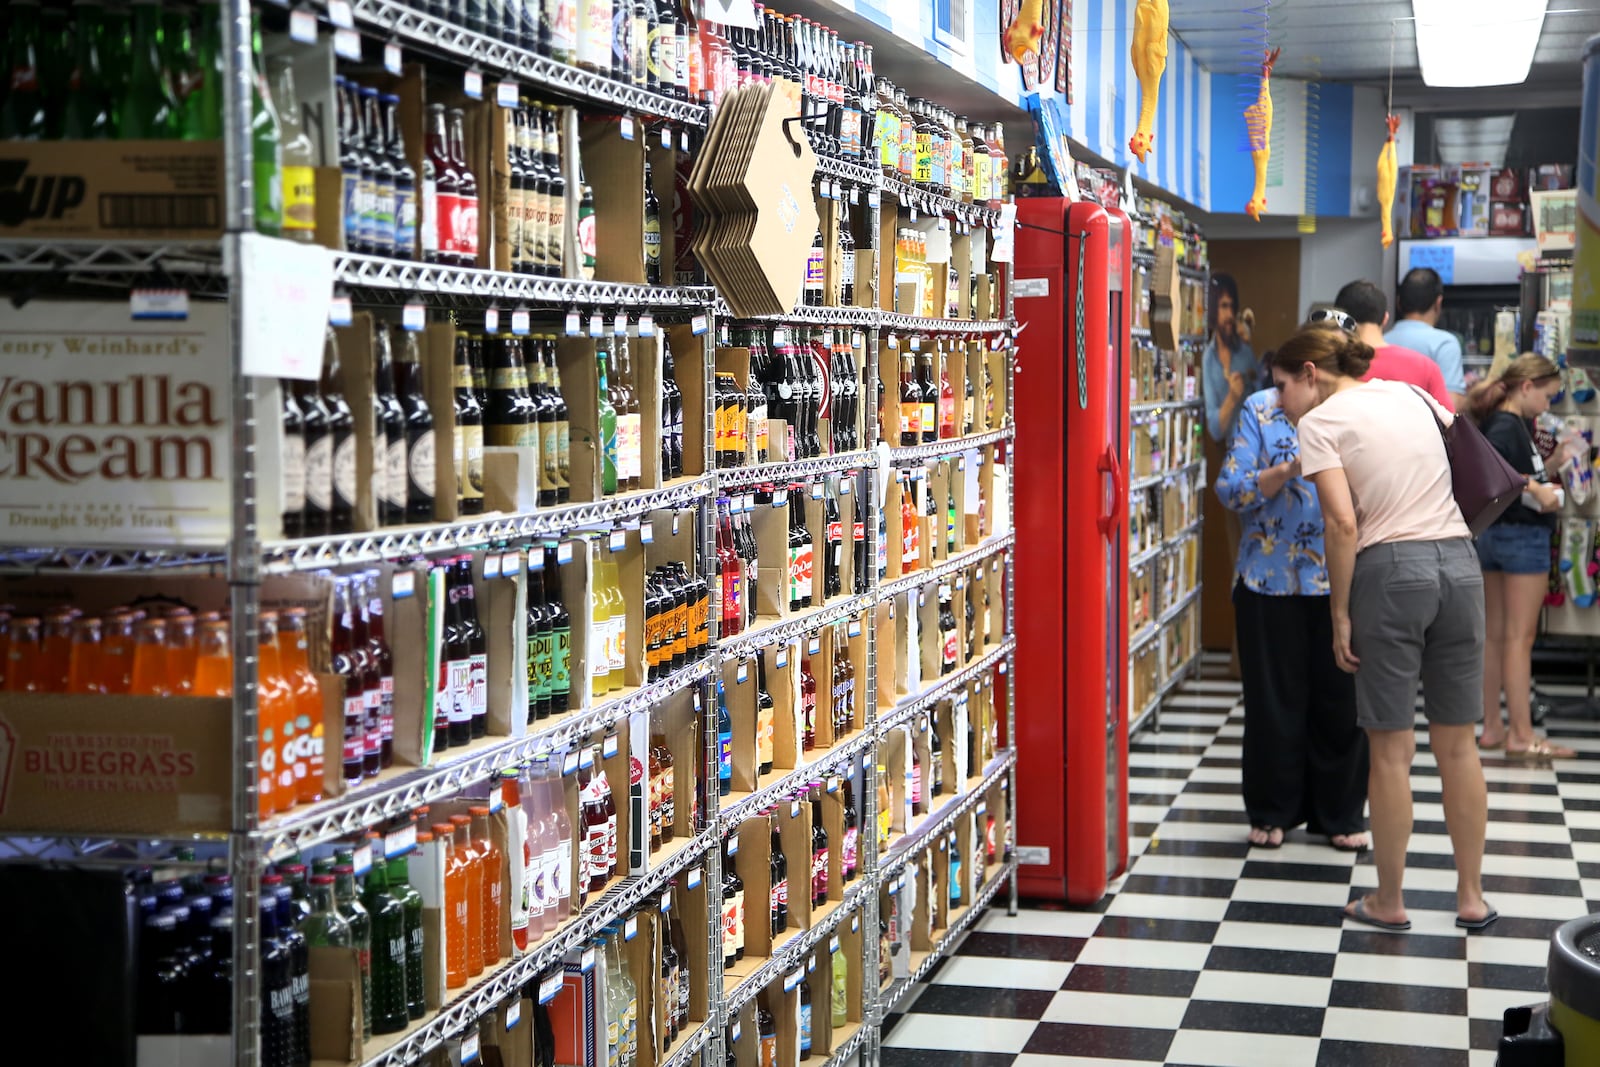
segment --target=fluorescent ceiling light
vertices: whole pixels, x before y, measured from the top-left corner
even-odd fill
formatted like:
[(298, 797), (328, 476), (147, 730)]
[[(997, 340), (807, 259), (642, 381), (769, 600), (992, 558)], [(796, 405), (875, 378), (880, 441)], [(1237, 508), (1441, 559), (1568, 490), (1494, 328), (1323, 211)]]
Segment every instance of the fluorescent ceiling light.
[(1519, 84), (1527, 78), (1539, 40), (1547, 8), (1547, 0), (1412, 0), (1420, 64), (1425, 84), (1435, 87), (1474, 87)]
[(1461, 117), (1441, 117), (1434, 121), (1434, 138), (1440, 164), (1453, 164), (1483, 163), (1496, 168), (1504, 166), (1515, 123), (1515, 114), (1509, 115), (1465, 118)]

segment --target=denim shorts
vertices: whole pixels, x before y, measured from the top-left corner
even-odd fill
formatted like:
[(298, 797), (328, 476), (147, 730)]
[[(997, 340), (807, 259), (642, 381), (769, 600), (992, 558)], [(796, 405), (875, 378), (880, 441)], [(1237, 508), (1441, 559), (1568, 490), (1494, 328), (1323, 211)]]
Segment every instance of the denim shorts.
[(1547, 573), (1552, 563), (1551, 532), (1546, 526), (1535, 524), (1502, 522), (1492, 525), (1479, 536), (1476, 546), (1482, 571), (1499, 572), (1518, 575)]

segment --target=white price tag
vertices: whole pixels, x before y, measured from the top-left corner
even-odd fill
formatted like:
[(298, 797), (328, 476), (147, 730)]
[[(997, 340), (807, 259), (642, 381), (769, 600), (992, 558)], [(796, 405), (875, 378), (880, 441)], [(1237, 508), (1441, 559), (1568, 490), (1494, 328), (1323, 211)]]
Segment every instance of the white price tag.
[(541, 1004), (548, 1004), (559, 994), (564, 984), (564, 974), (558, 970), (545, 978), (540, 987), (539, 994), (539, 1000)]
[(487, 334), (493, 334), (499, 332), (499, 312), (497, 308), (491, 307), (484, 312), (484, 332)]
[(692, 869), (687, 873), (686, 880), (686, 889), (693, 890), (699, 887), (702, 882), (702, 869), (697, 867)]
[(572, 310), (566, 314), (565, 321), (565, 334), (570, 337), (579, 336), (581, 332), (581, 317), (578, 311)]
[(531, 328), (529, 311), (525, 309), (518, 309), (513, 311), (511, 318), (511, 326), (513, 334), (520, 336), (525, 336), (529, 333)]
[(626, 530), (612, 530), (608, 537), (608, 547), (610, 551), (615, 552), (620, 551), (626, 547)]
[(329, 0), (328, 7), (329, 21), (336, 27), (347, 29), (354, 29), (353, 10), (349, 0)]
[(523, 560), (522, 552), (507, 552), (501, 556), (501, 571), (502, 577), (512, 577), (521, 573)]
[(356, 62), (360, 62), (362, 58), (362, 50), (361, 37), (356, 31), (349, 29), (339, 29), (334, 32), (334, 52), (340, 57)]
[(641, 314), (638, 326), (639, 337), (652, 337), (655, 333), (653, 318), (649, 313)]
[(775, 668), (782, 669), (786, 667), (788, 663), (788, 646), (784, 645), (777, 650), (775, 658)]
[(403, 306), (402, 319), (402, 324), (405, 329), (413, 332), (422, 330), (426, 324), (426, 313), (424, 305), (416, 302), (410, 302)]
[(622, 139), (629, 141), (634, 140), (634, 121), (632, 116), (625, 115), (620, 119), (619, 128)]
[(289, 31), (291, 39), (299, 43), (308, 44), (315, 44), (317, 36), (317, 20), (314, 12), (306, 9), (297, 9), (290, 12)]
[(634, 940), (638, 932), (638, 924), (636, 915), (631, 915), (626, 921), (624, 925), (624, 937), (625, 941), (630, 941)]
[(372, 848), (370, 844), (363, 844), (353, 850), (353, 864), (354, 872), (357, 877), (363, 877), (370, 872), (372, 865)]
[(829, 949), (830, 953), (839, 953), (842, 947), (839, 936), (835, 935), (830, 938), (829, 945)]
[(617, 336), (626, 336), (628, 324), (626, 312), (617, 312), (613, 318), (612, 329), (613, 334)]
[(186, 289), (136, 289), (130, 292), (130, 317), (136, 320), (151, 320), (184, 321), (189, 317), (189, 295)]
[(483, 76), (481, 72), (476, 70), (469, 70), (464, 73), (463, 86), (463, 91), (465, 95), (474, 100), (481, 100), (483, 93)]
[(875, 209), (879, 208), (881, 202), (879, 192), (875, 188), (868, 191), (867, 200), (869, 207)]
[(739, 850), (739, 840), (737, 836), (729, 836), (727, 846), (726, 853), (730, 858), (736, 856)]
[(314, 381), (320, 377), (322, 353), (333, 290), (333, 255), (327, 248), (249, 233), (237, 238), (240, 261), (244, 349), (241, 356), (243, 374)]
[(662, 148), (670, 151), (672, 148), (672, 135), (669, 127), (663, 126), (660, 132), (660, 143)]
[(572, 542), (567, 541), (559, 544), (557, 550), (557, 560), (558, 564), (563, 564), (570, 563), (573, 557), (573, 551)]
[(509, 1030), (514, 1028), (519, 1024), (521, 1017), (521, 997), (519, 993), (509, 1003), (505, 1012), (505, 1028)]
[(820, 639), (814, 636), (809, 640), (808, 649), (808, 655), (816, 655), (820, 653)]
[(475, 1030), (464, 1036), (461, 1043), (461, 1062), (464, 1066), (478, 1061), (480, 1054), (480, 1040), (479, 1035)]
[(415, 572), (409, 569), (395, 571), (392, 586), (392, 599), (402, 599), (414, 595), (415, 589)]
[(681, 150), (685, 152), (689, 151), (689, 136), (686, 129), (681, 131), (680, 130), (679, 145)]
[(639, 526), (641, 543), (645, 545), (653, 544), (654, 539), (653, 534), (653, 521), (646, 520), (641, 522), (640, 527)]
[(575, 750), (567, 753), (563, 761), (562, 772), (564, 776), (574, 773), (578, 768), (580, 760), (579, 755)]
[(610, 734), (605, 737), (602, 747), (602, 757), (608, 759), (616, 757), (619, 751), (619, 740), (616, 734)]
[(595, 968), (597, 959), (595, 950), (592, 948), (587, 948), (582, 954), (580, 962), (580, 972), (587, 973)]
[(851, 205), (855, 205), (859, 204), (859, 191), (858, 187), (852, 186), (849, 192), (849, 201)]
[(329, 323), (336, 326), (349, 326), (353, 320), (353, 308), (349, 296), (335, 296), (329, 302)]
[(783, 989), (785, 993), (791, 992), (798, 987), (804, 976), (804, 971), (798, 968), (785, 976), (783, 984)]
[(735, 676), (736, 680), (736, 684), (742, 685), (748, 680), (748, 666), (747, 662), (741, 659), (738, 664)]
[(402, 53), (400, 45), (395, 42), (387, 42), (384, 47), (384, 66), (387, 72), (397, 77), (402, 75)]
[(500, 107), (509, 109), (518, 107), (520, 102), (519, 95), (519, 88), (516, 82), (503, 80), (496, 83), (495, 90), (496, 102)]
[(603, 314), (597, 311), (591, 313), (589, 321), (588, 332), (590, 337), (597, 338), (604, 336), (605, 332), (605, 323)]
[(848, 627), (847, 633), (850, 638), (859, 637), (863, 631), (860, 620), (852, 620)]
[(404, 826), (391, 831), (384, 838), (384, 854), (386, 858), (392, 858), (409, 852), (415, 848), (417, 831), (414, 823), (409, 823)]
[(501, 568), (501, 557), (497, 554), (489, 554), (484, 557), (483, 568), (483, 575), (486, 579), (500, 576)]
[(691, 320), (691, 325), (692, 333), (697, 336), (706, 333), (708, 328), (708, 317), (704, 314), (697, 314)]
[(800, 817), (800, 802), (797, 800), (791, 800), (790, 811), (790, 818), (793, 819)]

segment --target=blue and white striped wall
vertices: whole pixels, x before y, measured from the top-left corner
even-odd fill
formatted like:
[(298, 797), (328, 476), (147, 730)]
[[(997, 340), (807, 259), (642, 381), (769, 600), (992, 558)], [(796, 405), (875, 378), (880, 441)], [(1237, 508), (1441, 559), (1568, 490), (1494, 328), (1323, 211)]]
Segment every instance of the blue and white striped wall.
[[(1095, 153), (1185, 201), (1212, 212), (1242, 213), (1253, 188), (1253, 166), (1244, 135), (1243, 109), (1256, 93), (1257, 79), (1252, 75), (1213, 73), (1202, 68), (1182, 42), (1169, 36), (1169, 55), (1158, 105), (1154, 148), (1146, 164), (1134, 159), (1127, 146), (1138, 119), (1139, 87), (1129, 55), (1137, 0), (1072, 0), (1071, 78), (1073, 102), (1068, 109), (1068, 136)], [(1314, 124), (1308, 115), (1306, 82), (1274, 77), (1273, 163), (1268, 176), (1268, 215), (1337, 217), (1373, 215), (1361, 192), (1370, 199), (1376, 155), (1385, 134), (1378, 90), (1321, 83)], [(999, 0), (971, 0), (966, 15), (968, 48), (951, 47), (935, 31), (935, 0), (830, 0), (834, 5), (874, 22), (998, 95), (1020, 104), (1026, 95), (1017, 66), (1001, 62), (998, 21)], [(1318, 177), (1308, 203), (1307, 158), (1308, 139), (1315, 138)]]

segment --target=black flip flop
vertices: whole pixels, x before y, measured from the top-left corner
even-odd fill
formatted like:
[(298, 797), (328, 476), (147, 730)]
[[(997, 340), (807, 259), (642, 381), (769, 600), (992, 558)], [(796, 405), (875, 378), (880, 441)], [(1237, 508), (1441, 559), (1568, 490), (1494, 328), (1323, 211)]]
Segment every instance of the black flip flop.
[(1366, 897), (1360, 897), (1354, 903), (1354, 909), (1343, 909), (1343, 915), (1347, 919), (1375, 927), (1390, 932), (1407, 932), (1413, 927), (1409, 919), (1399, 923), (1382, 920), (1369, 914), (1366, 909)]
[[(1258, 844), (1252, 841), (1248, 842), (1252, 848), (1275, 850), (1281, 848), (1286, 833), (1281, 827), (1273, 826), (1252, 826), (1251, 829), (1265, 833), (1268, 838), (1267, 842)], [(1275, 830), (1281, 835), (1275, 844), (1271, 839), (1271, 835)]]
[(1455, 922), (1456, 927), (1468, 930), (1483, 930), (1500, 918), (1498, 912), (1491, 906), (1488, 912), (1482, 919), (1470, 920), (1457, 916)]

